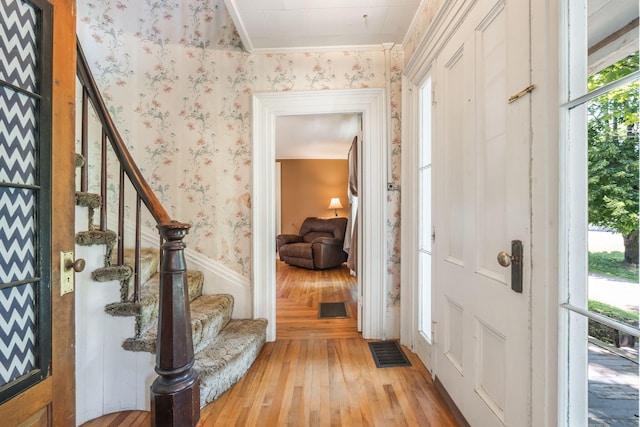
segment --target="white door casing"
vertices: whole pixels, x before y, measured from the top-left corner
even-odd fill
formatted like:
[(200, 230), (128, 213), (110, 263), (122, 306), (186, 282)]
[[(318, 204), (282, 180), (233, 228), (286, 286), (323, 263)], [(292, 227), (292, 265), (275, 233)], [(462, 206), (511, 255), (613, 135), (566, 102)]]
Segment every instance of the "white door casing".
[[(438, 318), (438, 336), (434, 352), (436, 375), (465, 417), (474, 426), (526, 425), (530, 424), (531, 366), (530, 248), (530, 152), (531, 148), (530, 101), (527, 95), (511, 103), (507, 101), (509, 97), (530, 85), (530, 64), (529, 43), (511, 42), (529, 40), (529, 11), (527, 3), (481, 0), (475, 4), (462, 24), (449, 40), (435, 61), (435, 108), (440, 119), (435, 126), (435, 164), (440, 165), (435, 192), (436, 207), (435, 222), (437, 246), (434, 251), (433, 261), (439, 282), (434, 300), (434, 316)], [(524, 248), (523, 293), (514, 292), (511, 287), (511, 268), (502, 268), (495, 258), (500, 251), (511, 252), (511, 240), (520, 240)]]
[[(362, 333), (363, 327), (363, 289), (363, 284), (361, 280), (356, 280), (357, 304), (357, 330)], [(355, 220), (360, 213), (360, 205), (358, 196), (354, 196), (351, 201), (350, 223), (348, 224), (349, 232), (353, 237), (353, 230), (360, 232), (358, 229), (358, 224), (354, 224)], [(363, 134), (362, 130), (363, 126), (363, 120), (360, 116), (360, 128), (357, 135), (356, 154), (356, 159), (361, 159), (362, 157)], [(362, 179), (361, 168), (359, 167), (355, 167), (359, 172), (357, 188), (360, 187)], [(367, 242), (358, 234), (356, 234), (358, 242), (357, 243)], [(358, 258), (356, 258), (356, 268), (362, 268), (362, 265)], [(358, 274), (351, 271), (351, 274)], [(355, 248), (357, 249), (360, 245)]]
[(253, 169), (252, 232), (252, 259), (253, 317), (268, 319), (267, 340), (272, 342), (276, 337), (276, 314), (274, 245), (275, 235), (275, 117), (287, 115), (340, 113), (358, 113), (362, 115), (363, 137), (360, 160), (362, 182), (360, 203), (359, 236), (366, 236), (366, 245), (359, 245), (360, 251), (358, 258), (358, 281), (363, 284), (362, 297), (362, 334), (365, 339), (384, 339), (386, 308), (386, 208), (387, 134), (385, 89), (357, 89), (302, 92), (256, 93), (252, 96), (253, 130), (252, 165)]
[(276, 212), (276, 235), (282, 234), (282, 220), (281, 216), (282, 212), (281, 206), (282, 202), (281, 197), (281, 162), (276, 162), (276, 171), (275, 169), (276, 177), (276, 184), (275, 188), (276, 200), (275, 206)]

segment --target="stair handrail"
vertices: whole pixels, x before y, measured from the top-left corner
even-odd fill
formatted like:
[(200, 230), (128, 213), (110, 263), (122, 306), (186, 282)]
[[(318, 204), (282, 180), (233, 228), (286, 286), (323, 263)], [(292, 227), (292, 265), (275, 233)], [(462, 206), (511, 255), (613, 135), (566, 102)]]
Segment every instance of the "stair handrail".
[(107, 134), (108, 138), (115, 153), (131, 182), (157, 224), (165, 224), (174, 222), (169, 215), (143, 176), (126, 146), (110, 115), (88, 65), (87, 61), (79, 41), (77, 39), (77, 74), (83, 87), (87, 90), (89, 97), (94, 105), (95, 111)]
[[(186, 263), (184, 253), (185, 245), (183, 241), (191, 225), (173, 220), (169, 215), (139, 170), (116, 127), (107, 109), (90, 69), (78, 38), (76, 36), (77, 56), (77, 76), (83, 88), (83, 121), (86, 120), (86, 109), (85, 94), (91, 102), (102, 126), (102, 162), (106, 163), (105, 139), (109, 140), (120, 165), (120, 198), (122, 207), (123, 193), (123, 171), (127, 175), (137, 194), (137, 206), (142, 201), (153, 217), (160, 235), (161, 247), (159, 307), (156, 361), (155, 370), (158, 376), (151, 385), (150, 399), (151, 409), (151, 421), (153, 426), (196, 426), (200, 416), (200, 380), (193, 366), (195, 362), (190, 316)], [(140, 257), (139, 208), (136, 223), (136, 281)], [(104, 216), (106, 202), (103, 197), (101, 212)], [(120, 261), (123, 250), (120, 244), (118, 256)], [(103, 176), (101, 186), (105, 186)], [(83, 147), (86, 142), (83, 134)]]

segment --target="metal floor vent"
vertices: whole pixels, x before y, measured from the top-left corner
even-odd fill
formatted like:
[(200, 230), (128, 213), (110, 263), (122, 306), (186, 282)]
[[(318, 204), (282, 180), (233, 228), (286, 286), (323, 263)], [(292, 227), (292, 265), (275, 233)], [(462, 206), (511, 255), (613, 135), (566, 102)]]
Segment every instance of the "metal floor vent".
[(347, 311), (345, 302), (320, 302), (318, 309), (318, 319), (333, 318), (348, 318), (349, 316)]
[(411, 364), (399, 345), (397, 341), (380, 341), (378, 342), (369, 342), (369, 346), (373, 357), (378, 368), (394, 367), (407, 366), (411, 366)]

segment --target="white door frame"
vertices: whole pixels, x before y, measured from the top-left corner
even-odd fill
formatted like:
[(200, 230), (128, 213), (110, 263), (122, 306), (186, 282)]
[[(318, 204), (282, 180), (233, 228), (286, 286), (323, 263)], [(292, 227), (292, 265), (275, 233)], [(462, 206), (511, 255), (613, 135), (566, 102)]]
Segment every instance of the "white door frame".
[(386, 220), (387, 216), (386, 197), (387, 145), (386, 98), (385, 89), (342, 90), (266, 93), (255, 93), (252, 97), (253, 129), (252, 169), (253, 173), (252, 246), (253, 314), (255, 318), (264, 318), (268, 320), (267, 341), (276, 340), (275, 251), (275, 125), (277, 116), (312, 114), (345, 113), (361, 113), (363, 122), (363, 143), (360, 164), (362, 181), (361, 185), (360, 236), (366, 236), (367, 245), (360, 245), (358, 281), (363, 284), (363, 296), (357, 303), (362, 304), (362, 334), (365, 339), (384, 339), (386, 315)]
[(282, 234), (282, 220), (281, 216), (282, 214), (281, 210), (282, 206), (281, 207), (282, 202), (281, 197), (281, 162), (276, 162), (276, 185), (275, 189), (276, 197), (276, 202), (275, 206), (276, 212), (276, 235)]

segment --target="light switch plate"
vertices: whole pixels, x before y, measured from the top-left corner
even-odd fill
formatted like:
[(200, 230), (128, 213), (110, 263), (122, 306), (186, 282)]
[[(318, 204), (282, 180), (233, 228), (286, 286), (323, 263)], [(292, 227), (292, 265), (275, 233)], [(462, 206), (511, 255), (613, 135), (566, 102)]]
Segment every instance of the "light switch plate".
[[(60, 252), (60, 275), (61, 279), (60, 294), (61, 296), (74, 291), (74, 271), (73, 267), (74, 257), (74, 252), (73, 251), (69, 252)], [(70, 265), (71, 267), (66, 268), (66, 265)]]

